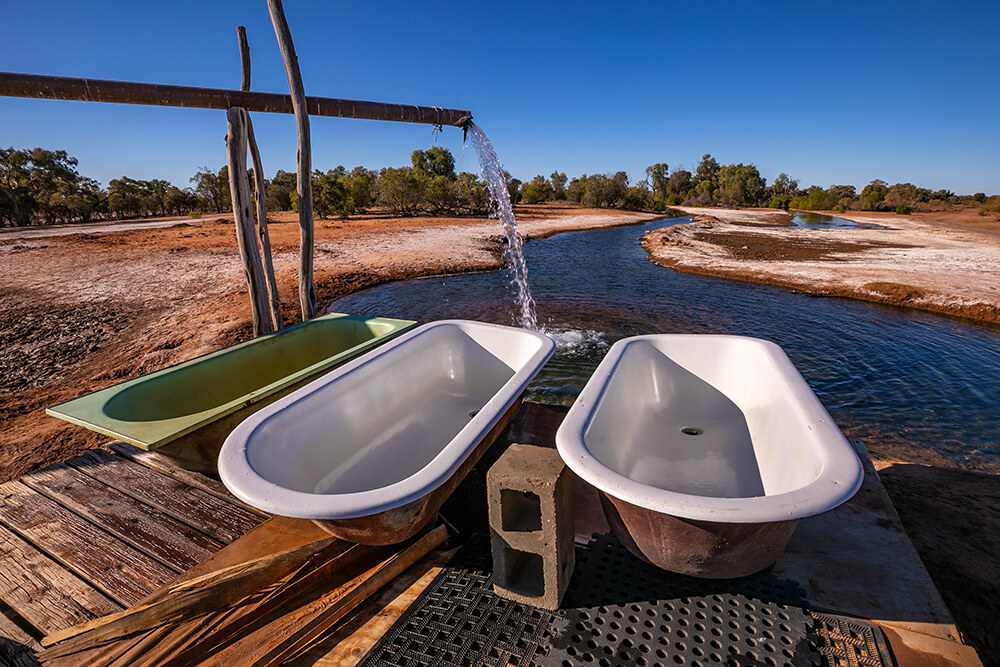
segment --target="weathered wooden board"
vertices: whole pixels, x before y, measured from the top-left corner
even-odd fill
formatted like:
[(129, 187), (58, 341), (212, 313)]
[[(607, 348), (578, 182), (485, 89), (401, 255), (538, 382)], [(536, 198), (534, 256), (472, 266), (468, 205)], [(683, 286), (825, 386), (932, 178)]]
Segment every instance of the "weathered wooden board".
[(326, 638), (302, 655), (301, 662), (318, 667), (352, 667), (359, 663), (435, 578), (458, 549), (452, 549), (447, 551), (437, 551), (430, 554), (358, 608), (357, 612)]
[(7, 667), (38, 667), (39, 663), (34, 656), (34, 652), (37, 648), (37, 642), (4, 616), (0, 614), (0, 665)]
[(262, 519), (268, 519), (270, 515), (241, 501), (230, 493), (222, 483), (207, 476), (180, 468), (154, 452), (143, 450), (130, 444), (119, 441), (114, 441), (110, 443), (112, 450), (119, 455), (143, 466), (216, 496), (232, 504), (239, 506)]
[(188, 484), (102, 450), (93, 450), (66, 462), (72, 467), (144, 503), (152, 506), (179, 521), (206, 534), (223, 543), (229, 543), (246, 533), (260, 522), (259, 516)]
[(27, 652), (32, 653), (40, 648), (39, 642), (15, 622), (0, 613), (0, 662), (6, 660), (15, 664), (20, 664), (17, 659), (20, 654)]
[(185, 571), (222, 548), (221, 543), (175, 520), (161, 512), (99, 482), (80, 472), (62, 464), (56, 464), (21, 478), (23, 483), (57, 501), (98, 526), (118, 536), (132, 546), (179, 573)]
[(51, 499), (18, 482), (0, 483), (0, 521), (21, 537), (123, 606), (131, 606), (176, 576), (173, 571), (66, 509)]
[[(264, 522), (208, 559), (196, 565), (139, 603), (148, 604), (164, 599), (171, 588), (183, 582), (278, 552), (299, 547), (330, 536), (311, 521), (275, 516)], [(153, 647), (169, 648), (180, 652), (201, 635), (232, 621), (252, 606), (252, 602), (235, 608), (230, 612), (192, 621), (188, 628), (192, 633), (176, 643), (170, 638), (177, 635), (170, 626), (138, 633), (133, 637), (55, 661), (53, 665), (121, 665), (131, 667), (140, 667)]]
[(48, 633), (100, 616), (121, 610), (120, 606), (50, 559), (38, 550), (4, 527), (0, 527), (0, 599), (42, 633)]

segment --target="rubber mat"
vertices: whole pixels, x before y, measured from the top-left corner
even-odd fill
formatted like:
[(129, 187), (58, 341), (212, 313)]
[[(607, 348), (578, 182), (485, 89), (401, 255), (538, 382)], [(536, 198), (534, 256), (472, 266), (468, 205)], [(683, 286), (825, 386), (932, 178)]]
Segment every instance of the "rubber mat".
[(478, 533), (472, 536), (447, 566), (371, 650), (361, 664), (365, 667), (401, 667), (408, 666), (481, 665), (491, 667), (530, 665), (545, 631), (552, 619), (551, 613), (496, 596), (492, 591), (492, 558), (488, 536)]
[(366, 667), (408, 665), (535, 665), (546, 666), (597, 665), (715, 665), (787, 667), (891, 666), (895, 664), (878, 628), (850, 618), (812, 613), (806, 607), (800, 585), (766, 572), (732, 580), (706, 580), (665, 572), (634, 557), (611, 536), (597, 536), (587, 547), (577, 548), (575, 573), (560, 611), (548, 612), (503, 599), (492, 593), (492, 560), (487, 536), (475, 535), (361, 662)]

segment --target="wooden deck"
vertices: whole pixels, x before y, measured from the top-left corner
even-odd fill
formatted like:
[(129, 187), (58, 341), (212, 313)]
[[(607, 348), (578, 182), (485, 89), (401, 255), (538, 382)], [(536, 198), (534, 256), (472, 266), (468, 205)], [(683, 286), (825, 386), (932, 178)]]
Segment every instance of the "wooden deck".
[(130, 607), (260, 524), (269, 516), (238, 501), (220, 483), (202, 475), (179, 469), (151, 454), (122, 443), (112, 443), (113, 453), (99, 449), (0, 485), (0, 664), (35, 665), (33, 654), (44, 635)]

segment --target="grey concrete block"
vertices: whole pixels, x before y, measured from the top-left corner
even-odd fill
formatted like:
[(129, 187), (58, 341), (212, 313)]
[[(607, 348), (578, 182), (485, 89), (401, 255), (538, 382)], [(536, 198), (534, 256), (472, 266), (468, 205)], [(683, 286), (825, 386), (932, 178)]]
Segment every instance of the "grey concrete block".
[(505, 598), (551, 610), (557, 609), (571, 577), (575, 563), (573, 519), (573, 476), (555, 449), (513, 443), (487, 473), (487, 489), (494, 571), (494, 591)]

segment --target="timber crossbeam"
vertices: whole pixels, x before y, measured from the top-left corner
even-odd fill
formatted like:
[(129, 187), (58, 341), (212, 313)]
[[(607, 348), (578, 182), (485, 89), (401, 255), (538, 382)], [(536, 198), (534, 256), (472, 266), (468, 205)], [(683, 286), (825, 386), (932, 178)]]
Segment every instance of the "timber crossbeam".
[[(291, 95), (283, 94), (79, 78), (0, 72), (0, 96), (196, 108), (219, 109), (242, 107), (249, 111), (293, 114)], [(306, 96), (308, 115), (419, 123), (435, 125), (464, 126), (472, 119), (471, 111), (422, 106)]]

